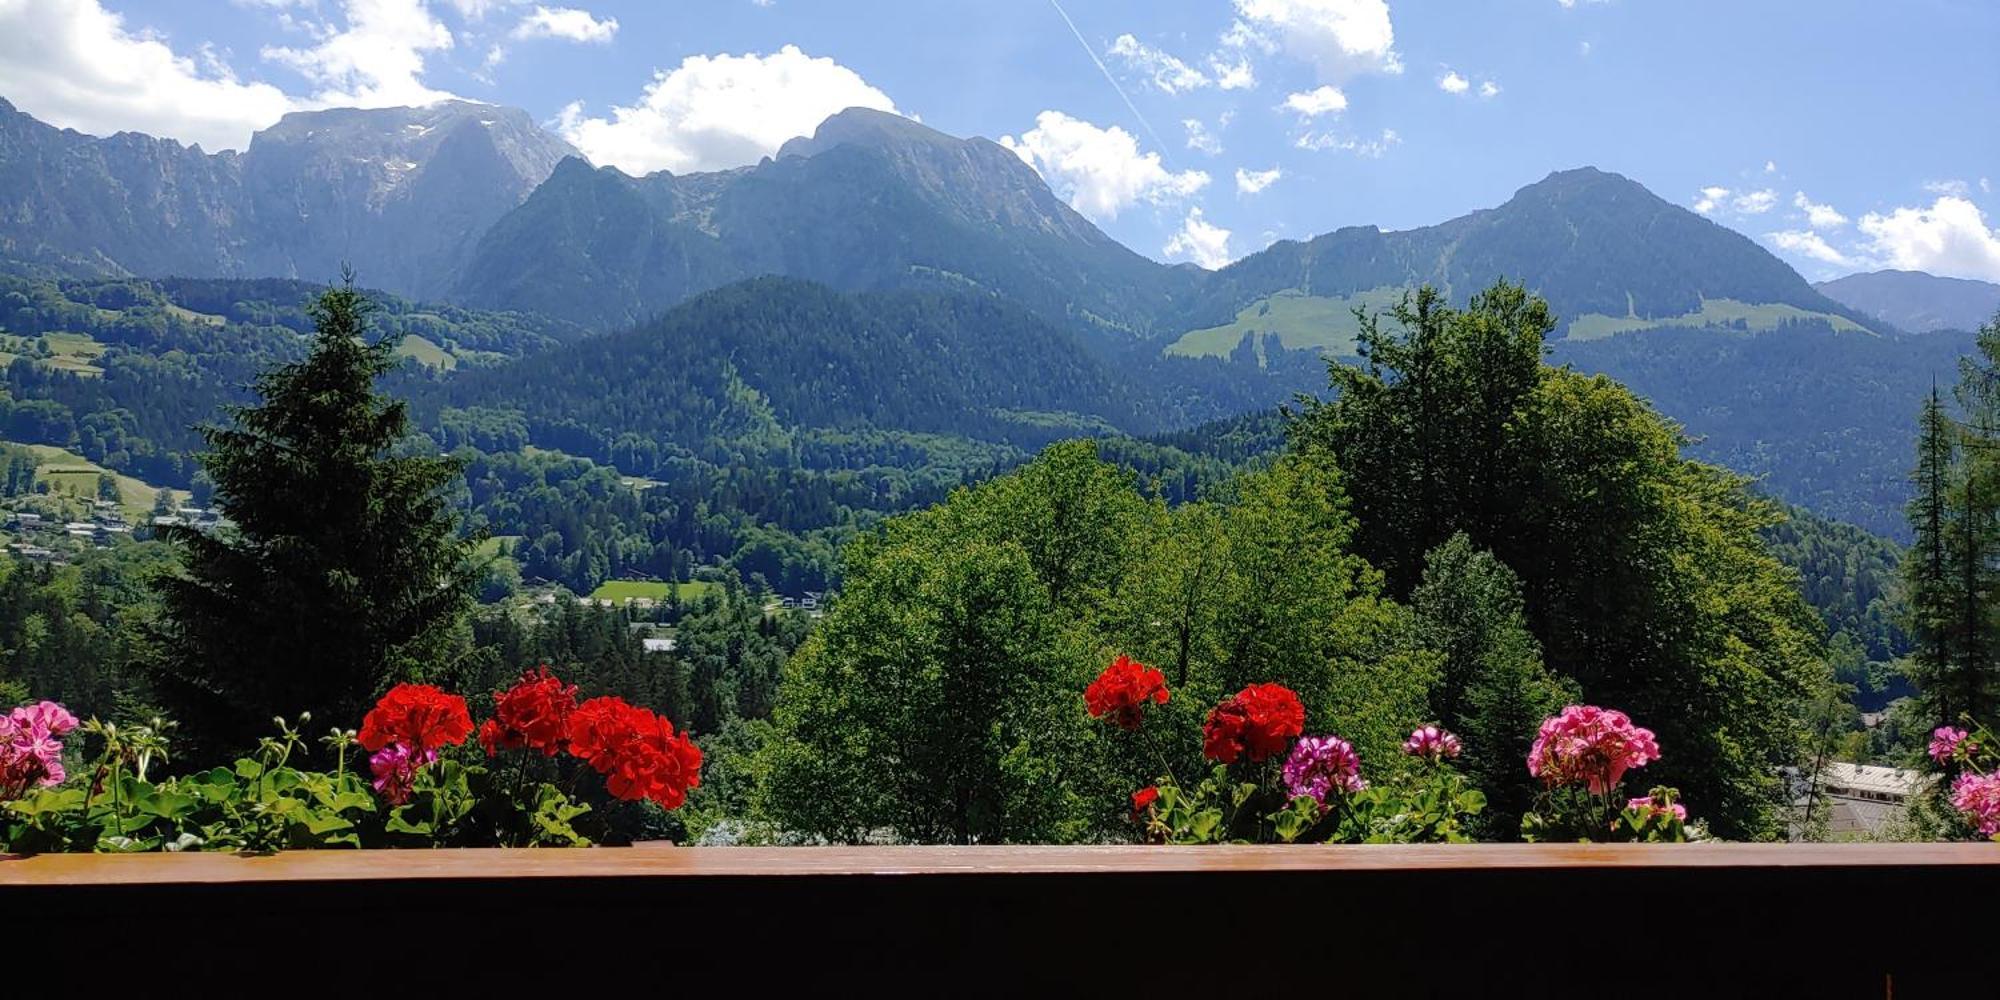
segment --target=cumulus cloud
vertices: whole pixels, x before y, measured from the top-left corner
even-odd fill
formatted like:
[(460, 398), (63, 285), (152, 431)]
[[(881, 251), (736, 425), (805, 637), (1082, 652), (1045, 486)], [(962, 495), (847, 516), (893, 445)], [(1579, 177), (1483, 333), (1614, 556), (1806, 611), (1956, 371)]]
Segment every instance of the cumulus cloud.
[(1235, 172), (1235, 179), (1238, 192), (1244, 194), (1258, 194), (1283, 177), (1281, 168), (1275, 166), (1267, 170), (1253, 171), (1238, 167)]
[(609, 117), (586, 117), (580, 102), (564, 108), (558, 118), (558, 131), (594, 162), (637, 174), (665, 169), (679, 173), (723, 169), (750, 164), (774, 153), (787, 139), (811, 133), (822, 120), (843, 109), (858, 106), (893, 112), (897, 110), (890, 98), (850, 69), (828, 58), (810, 56), (789, 44), (772, 54), (689, 56), (675, 70), (658, 72), (633, 105), (612, 107)]
[(1702, 188), (1692, 203), (1692, 210), (1703, 215), (1710, 215), (1723, 205), (1730, 192), (1730, 188), (1719, 186), (1710, 186)]
[(1328, 114), (1336, 114), (1347, 109), (1348, 103), (1343, 91), (1331, 85), (1324, 85), (1309, 91), (1292, 93), (1287, 97), (1284, 106), (1300, 115), (1305, 120)]
[(563, 7), (548, 7), (537, 5), (530, 13), (523, 17), (510, 34), (517, 39), (558, 39), (584, 43), (608, 43), (615, 35), (620, 25), (615, 17), (596, 18), (589, 11)]
[(1848, 218), (1829, 204), (1815, 203), (1802, 191), (1797, 191), (1793, 200), (1793, 206), (1805, 214), (1809, 227), (1814, 230), (1832, 230), (1847, 224)]
[(1940, 275), (2000, 281), (2000, 233), (1991, 228), (1977, 205), (1968, 199), (1944, 194), (1929, 207), (1902, 207), (1887, 213), (1868, 213), (1856, 225), (1870, 240), (1868, 248), (1871, 256), (1884, 265), (1901, 269), (1920, 270)]
[(1228, 250), (1230, 231), (1205, 221), (1200, 207), (1191, 207), (1180, 229), (1172, 234), (1163, 248), (1163, 255), (1169, 259), (1189, 259), (1201, 267), (1213, 270), (1226, 266), (1232, 259)]
[(253, 131), (268, 126), (294, 107), (294, 100), (272, 84), (240, 81), (212, 50), (198, 50), (193, 56), (177, 51), (144, 29), (130, 29), (120, 15), (106, 11), (96, 0), (0, 0), (0, 94), (24, 111), (56, 125), (102, 136), (129, 129), (200, 144), (208, 151), (245, 148)]
[(1500, 85), (1490, 80), (1489, 80), (1481, 83), (1479, 89), (1479, 96), (1484, 99), (1489, 99), (1498, 95), (1501, 91)]
[(1922, 188), (1929, 193), (1963, 199), (1970, 196), (1970, 186), (1966, 181), (1957, 179), (1927, 181)]
[(1153, 87), (1169, 95), (1175, 95), (1210, 86), (1212, 82), (1208, 76), (1182, 60), (1161, 50), (1141, 42), (1129, 32), (1115, 39), (1109, 51), (1110, 55), (1121, 60), (1125, 65), (1142, 74)]
[(1140, 201), (1158, 204), (1184, 198), (1204, 188), (1211, 179), (1205, 171), (1191, 170), (1175, 173), (1163, 165), (1159, 152), (1141, 152), (1136, 137), (1116, 126), (1104, 128), (1050, 109), (1037, 116), (1036, 127), (1017, 137), (1003, 136), (999, 141), (1044, 177), (1076, 210), (1097, 221), (1113, 221), (1122, 210)]
[(1323, 79), (1339, 82), (1367, 72), (1401, 73), (1402, 65), (1394, 47), (1394, 34), (1387, 0), (1233, 0), (1241, 28), (1231, 28), (1246, 45), (1273, 39), (1288, 53), (1313, 63)]
[(346, 0), (343, 6), (345, 25), (309, 48), (267, 47), (261, 51), (264, 58), (293, 68), (319, 88), (312, 102), (322, 106), (379, 107), (428, 104), (455, 96), (422, 83), (427, 52), (451, 49), (454, 35), (418, 0)]
[(1821, 262), (1845, 268), (1856, 267), (1856, 262), (1832, 246), (1819, 233), (1809, 230), (1790, 230), (1768, 233), (1768, 239), (1780, 250), (1803, 255)]
[(1744, 214), (1762, 214), (1768, 212), (1777, 204), (1778, 194), (1769, 188), (1741, 193), (1732, 201), (1732, 207), (1736, 212)]
[(1247, 57), (1238, 57), (1232, 60), (1226, 60), (1219, 54), (1210, 57), (1209, 67), (1218, 88), (1224, 91), (1255, 88), (1257, 82), (1252, 64)]
[(1182, 123), (1187, 135), (1186, 143), (1188, 148), (1210, 155), (1217, 155), (1224, 151), (1219, 138), (1214, 133), (1210, 132), (1205, 124), (1198, 119), (1184, 119)]

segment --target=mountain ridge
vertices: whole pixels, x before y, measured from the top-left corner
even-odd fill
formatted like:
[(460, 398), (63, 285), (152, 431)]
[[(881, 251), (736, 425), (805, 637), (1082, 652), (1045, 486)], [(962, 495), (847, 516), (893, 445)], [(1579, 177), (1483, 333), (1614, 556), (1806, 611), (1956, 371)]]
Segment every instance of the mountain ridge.
[(332, 280), (346, 261), (360, 262), (370, 283), (400, 294), (428, 294), (459, 266), (465, 245), (538, 185), (570, 147), (517, 109), (462, 101), (443, 101), (421, 107), (295, 111), (253, 136), (247, 150), (207, 153), (199, 147), (126, 130), (104, 138), (48, 125), (0, 98), (0, 254), (40, 269), (86, 277), (279, 277)]
[(2000, 284), (1972, 279), (1944, 277), (1920, 271), (1887, 269), (1850, 275), (1814, 285), (1820, 292), (1857, 310), (1912, 332), (1925, 333), (1947, 330), (1974, 331), (2000, 314)]

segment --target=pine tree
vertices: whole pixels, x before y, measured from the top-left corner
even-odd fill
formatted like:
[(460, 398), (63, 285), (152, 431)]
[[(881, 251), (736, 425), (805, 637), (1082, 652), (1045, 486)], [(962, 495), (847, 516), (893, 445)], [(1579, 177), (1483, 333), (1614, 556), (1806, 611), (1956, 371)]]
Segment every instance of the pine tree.
[(1951, 488), (1956, 460), (1955, 424), (1944, 411), (1939, 392), (1934, 385), (1920, 416), (1917, 465), (1912, 477), (1913, 495), (1906, 509), (1915, 538), (1905, 557), (1902, 568), (1908, 617), (1907, 626), (1916, 644), (1907, 671), (1923, 693), (1932, 719), (1949, 720), (1954, 711), (1941, 683), (1953, 667), (1959, 589), (1952, 569), (1952, 525)]
[(367, 342), (369, 302), (349, 283), (324, 293), (309, 309), (318, 331), (306, 359), (261, 374), (254, 386), (259, 403), (227, 410), (228, 425), (205, 427), (202, 463), (231, 526), (209, 534), (188, 528), (170, 529), (169, 538), (180, 550), (183, 571), (155, 582), (163, 611), (150, 630), (159, 653), (153, 671), (157, 693), (196, 743), (215, 748), (242, 748), (270, 726), (271, 717), (309, 711), (322, 723), (356, 726), (371, 697), (390, 683), (440, 669), (456, 642), (476, 574), (469, 543), (461, 537), (444, 491), (460, 477), (460, 464), (450, 458), (397, 453), (409, 424), (404, 404), (377, 393), (374, 382), (399, 364), (393, 338)]

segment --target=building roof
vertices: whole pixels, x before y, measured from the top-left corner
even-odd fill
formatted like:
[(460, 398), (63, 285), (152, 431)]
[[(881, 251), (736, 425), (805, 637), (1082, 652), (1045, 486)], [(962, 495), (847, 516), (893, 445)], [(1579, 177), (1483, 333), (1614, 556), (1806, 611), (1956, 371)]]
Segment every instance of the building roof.
[(1840, 762), (1828, 762), (1820, 774), (1822, 786), (1832, 795), (1839, 795), (1844, 792), (1891, 796), (1899, 800), (1915, 792), (1921, 780), (1920, 775), (1913, 770)]

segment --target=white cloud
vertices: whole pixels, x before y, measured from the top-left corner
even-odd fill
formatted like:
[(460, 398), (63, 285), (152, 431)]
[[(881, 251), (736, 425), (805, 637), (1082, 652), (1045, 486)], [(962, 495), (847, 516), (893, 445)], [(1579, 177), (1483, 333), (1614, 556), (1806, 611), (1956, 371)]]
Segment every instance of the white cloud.
[(1793, 200), (1794, 207), (1805, 213), (1809, 227), (1814, 230), (1829, 230), (1838, 228), (1848, 223), (1849, 219), (1829, 204), (1814, 203), (1803, 191), (1797, 191)]
[(822, 120), (843, 109), (858, 106), (896, 113), (892, 100), (850, 69), (828, 58), (811, 57), (789, 44), (773, 54), (689, 56), (673, 71), (658, 71), (633, 106), (613, 106), (610, 117), (586, 117), (579, 103), (565, 108), (559, 118), (559, 131), (591, 160), (636, 174), (665, 169), (679, 173), (722, 169), (750, 164), (774, 153), (787, 139), (811, 133)]
[(1310, 91), (1291, 93), (1284, 103), (1285, 107), (1297, 113), (1304, 119), (1310, 119), (1326, 114), (1336, 114), (1346, 109), (1348, 102), (1343, 92), (1332, 85), (1324, 85)]
[(1778, 169), (1775, 161), (1767, 160), (1763, 169), (1766, 174), (1775, 174)]
[(1479, 94), (1482, 99), (1490, 99), (1498, 95), (1501, 91), (1500, 86), (1494, 82), (1489, 80), (1480, 83)]
[(1764, 214), (1777, 205), (1778, 195), (1773, 189), (1763, 189), (1755, 191), (1743, 192), (1734, 199), (1732, 206), (1735, 211), (1744, 214)]
[(1403, 67), (1394, 48), (1394, 34), (1387, 0), (1233, 0), (1246, 39), (1275, 37), (1286, 51), (1313, 64), (1323, 79), (1339, 82), (1366, 72), (1399, 73)]
[(1206, 222), (1200, 207), (1190, 207), (1181, 228), (1171, 236), (1163, 248), (1163, 254), (1169, 259), (1185, 257), (1202, 267), (1213, 270), (1226, 266), (1232, 259), (1228, 250), (1230, 231)]
[(1281, 168), (1275, 166), (1267, 170), (1253, 171), (1238, 167), (1235, 172), (1235, 179), (1238, 192), (1244, 194), (1258, 194), (1283, 177)]
[(1723, 201), (1730, 193), (1729, 188), (1718, 186), (1709, 186), (1701, 189), (1692, 205), (1693, 211), (1703, 215), (1713, 214), (1721, 205)]
[(200, 64), (143, 28), (129, 30), (122, 17), (107, 11), (95, 0), (0, 0), (0, 94), (28, 113), (56, 125), (102, 136), (129, 129), (200, 144), (208, 151), (245, 148), (253, 131), (268, 126), (296, 105), (293, 99), (271, 84), (240, 81), (211, 50), (203, 50)]
[(1043, 175), (1053, 188), (1067, 197), (1074, 208), (1093, 219), (1106, 222), (1137, 201), (1162, 203), (1190, 196), (1210, 183), (1210, 175), (1197, 169), (1174, 173), (1165, 168), (1158, 152), (1141, 153), (1136, 138), (1119, 127), (1104, 128), (1050, 109), (1037, 116), (1036, 126), (1019, 137), (1003, 136), (999, 141)]
[(1925, 271), (1940, 275), (2000, 281), (2000, 234), (1988, 225), (1980, 209), (1968, 199), (1943, 194), (1929, 208), (1913, 207), (1898, 208), (1886, 214), (1870, 213), (1862, 217), (1856, 226), (1872, 240), (1868, 248), (1873, 258), (1890, 267)]
[(1970, 196), (1970, 186), (1966, 181), (1957, 179), (1929, 181), (1923, 184), (1923, 189), (1929, 193), (1963, 199)]
[(487, 14), (510, 4), (519, 2), (519, 0), (445, 0), (452, 7), (467, 21), (481, 21)]
[(1467, 78), (1454, 71), (1448, 71), (1438, 80), (1438, 87), (1445, 92), (1453, 95), (1466, 93), (1470, 89), (1471, 85)]
[(319, 88), (312, 101), (319, 106), (377, 107), (427, 104), (455, 96), (422, 83), (426, 52), (450, 49), (455, 41), (450, 31), (428, 11), (421, 0), (345, 0), (345, 27), (328, 35), (312, 48), (265, 47), (262, 57), (297, 70)]
[(608, 43), (618, 31), (619, 23), (615, 17), (597, 18), (585, 10), (562, 7), (552, 8), (538, 5), (519, 22), (510, 34), (517, 39), (553, 38), (585, 43)]
[(1791, 230), (1768, 233), (1768, 237), (1773, 245), (1784, 251), (1800, 254), (1822, 262), (1844, 268), (1851, 268), (1857, 266), (1855, 261), (1832, 246), (1818, 233), (1810, 230)]
[(1219, 138), (1209, 131), (1203, 122), (1197, 119), (1185, 119), (1182, 123), (1186, 131), (1188, 148), (1210, 155), (1219, 154), (1224, 151)]
[(1225, 61), (1219, 54), (1209, 57), (1209, 67), (1218, 88), (1224, 91), (1255, 88), (1257, 82), (1252, 64), (1246, 57), (1240, 57), (1232, 61)]
[(1212, 82), (1205, 74), (1178, 58), (1141, 42), (1129, 33), (1120, 35), (1107, 53), (1122, 60), (1128, 66), (1144, 74), (1154, 87), (1170, 95), (1177, 95), (1185, 92), (1210, 86)]
[(1371, 159), (1383, 157), (1389, 150), (1401, 142), (1400, 136), (1395, 130), (1384, 128), (1377, 138), (1364, 140), (1357, 137), (1345, 137), (1329, 132), (1314, 133), (1309, 131), (1296, 137), (1295, 144), (1300, 149), (1318, 151), (1333, 149), (1353, 153), (1358, 156)]

